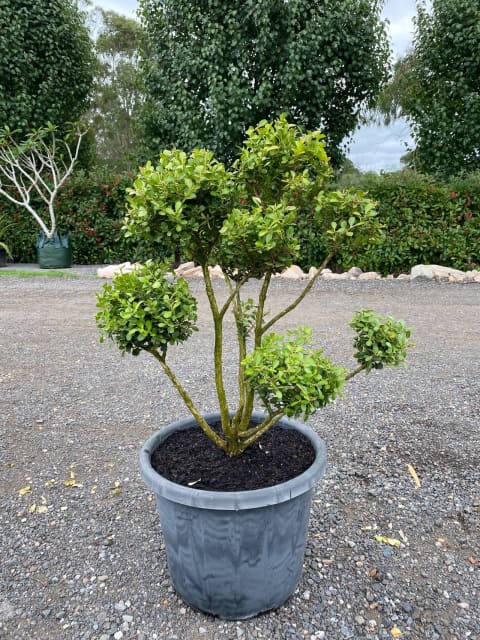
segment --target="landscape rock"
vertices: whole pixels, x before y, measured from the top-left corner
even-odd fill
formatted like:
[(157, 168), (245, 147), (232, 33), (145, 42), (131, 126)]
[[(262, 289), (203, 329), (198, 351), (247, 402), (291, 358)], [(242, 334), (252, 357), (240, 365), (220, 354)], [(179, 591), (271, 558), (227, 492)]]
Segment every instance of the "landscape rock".
[(180, 264), (175, 270), (174, 270), (177, 276), (181, 276), (183, 275), (190, 270), (195, 268), (195, 264), (192, 260), (188, 262)]
[(349, 272), (341, 273), (323, 273), (323, 271), (321, 276), (322, 280), (349, 280), (351, 276), (347, 273)]
[(187, 270), (182, 273), (182, 277), (203, 277), (203, 274), (202, 269), (199, 265), (198, 267), (194, 267)]
[[(361, 268), (355, 266), (342, 273), (333, 273), (331, 269), (326, 268), (321, 271), (320, 278), (325, 281), (348, 280), (366, 280), (364, 281), (383, 279), (404, 281), (420, 279), (441, 281), (451, 283), (480, 283), (480, 271), (474, 270), (464, 272), (454, 268), (431, 264), (427, 265), (419, 264), (412, 268), (410, 274), (403, 273), (395, 277), (391, 274), (383, 277), (378, 272), (363, 272)], [(113, 264), (98, 268), (96, 273), (99, 278), (111, 279), (118, 273), (124, 273), (129, 272), (139, 267), (139, 263), (124, 262), (120, 264)], [(295, 280), (312, 279), (318, 274), (318, 268), (311, 266), (307, 274), (297, 265), (293, 265), (273, 277)], [(203, 277), (202, 268), (192, 261), (180, 264), (174, 271), (178, 277)], [(223, 278), (223, 272), (220, 265), (208, 268), (212, 278)]]
[(215, 267), (209, 267), (209, 272), (211, 277), (214, 278), (222, 278), (223, 276), (223, 272), (220, 266), (218, 265), (213, 266)]
[(448, 267), (437, 265), (426, 265), (420, 264), (413, 267), (410, 274), (412, 279), (421, 278), (441, 280), (442, 279), (449, 280), (451, 277), (455, 279), (451, 281), (459, 282), (463, 280), (465, 275), (464, 272), (459, 270)]
[(307, 279), (308, 275), (304, 273), (300, 267), (296, 265), (292, 265), (286, 269), (280, 274), (279, 274), (281, 278), (296, 280)]
[(361, 268), (354, 266), (355, 267), (351, 267), (348, 271), (348, 273), (351, 277), (356, 278), (360, 276), (363, 272)]
[(467, 282), (480, 282), (480, 271), (466, 271), (464, 275), (464, 281)]
[(101, 267), (97, 269), (97, 277), (106, 279), (110, 279), (114, 277), (117, 273), (125, 273), (130, 272), (140, 266), (137, 262), (133, 264), (129, 262), (125, 262), (120, 264), (109, 265), (105, 267)]

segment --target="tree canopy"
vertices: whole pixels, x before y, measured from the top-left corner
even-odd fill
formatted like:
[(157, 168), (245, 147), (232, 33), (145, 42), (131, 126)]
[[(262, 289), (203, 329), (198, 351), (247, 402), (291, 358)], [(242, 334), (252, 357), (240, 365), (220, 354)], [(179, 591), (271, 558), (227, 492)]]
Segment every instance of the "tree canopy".
[(140, 0), (139, 7), (149, 46), (149, 56), (143, 60), (148, 105), (145, 112), (146, 132), (154, 152), (173, 145), (189, 151), (196, 147), (209, 148), (220, 160), (229, 161), (236, 156), (247, 128), (264, 119), (274, 119), (284, 112), (295, 123), (309, 129), (323, 129), (333, 164), (340, 164), (342, 140), (354, 131), (364, 108), (371, 106), (386, 77), (390, 52), (384, 24), (380, 17), (381, 0), (265, 0), (233, 0), (227, 3), (221, 0)]
[(141, 143), (139, 124), (139, 113), (144, 97), (139, 62), (139, 54), (143, 39), (143, 30), (138, 22), (113, 12), (99, 9), (101, 21), (95, 47), (99, 62), (96, 75), (92, 109), (90, 116), (96, 141), (97, 160), (113, 166), (118, 170), (131, 168), (139, 156)]
[(480, 168), (480, 0), (433, 0), (430, 12), (425, 2), (421, 0), (417, 6), (413, 47), (405, 57), (397, 62), (393, 77), (380, 99), (379, 108), (387, 120), (404, 115), (410, 124), (416, 147), (409, 156), (409, 163), (424, 172), (451, 175)]
[(94, 58), (91, 41), (82, 16), (75, 3), (70, 0), (13, 0), (0, 0), (0, 125), (25, 131), (45, 126), (49, 121), (58, 125), (78, 119), (86, 110), (89, 91), (92, 86)]

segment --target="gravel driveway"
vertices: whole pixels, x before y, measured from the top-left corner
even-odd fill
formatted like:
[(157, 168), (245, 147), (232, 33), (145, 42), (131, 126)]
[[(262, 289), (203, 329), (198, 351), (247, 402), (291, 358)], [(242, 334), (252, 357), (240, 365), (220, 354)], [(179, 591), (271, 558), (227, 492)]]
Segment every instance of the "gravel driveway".
[[(103, 283), (85, 275), (75, 279), (1, 277), (0, 315), (0, 559), (0, 639), (5, 640), (134, 639), (155, 640), (321, 640), (404, 638), (459, 640), (480, 638), (480, 328), (480, 286), (390, 281), (317, 283), (308, 300), (280, 324), (283, 331), (298, 323), (311, 324), (317, 343), (339, 364), (353, 366), (349, 321), (355, 309), (368, 308), (406, 319), (417, 345), (411, 350), (409, 369), (390, 369), (355, 378), (349, 385), (346, 398), (317, 413), (309, 422), (326, 441), (329, 458), (328, 472), (315, 493), (303, 578), (294, 596), (281, 609), (244, 622), (225, 622), (192, 610), (175, 595), (171, 586), (154, 502), (138, 476), (137, 453), (142, 442), (154, 431), (186, 412), (152, 357), (121, 357), (117, 349), (99, 344), (95, 322), (95, 294)], [(170, 360), (204, 410), (215, 410), (208, 346), (212, 335), (200, 281), (192, 281), (192, 289), (200, 293), (200, 330), (186, 347), (173, 349)], [(271, 306), (277, 310), (300, 290), (300, 284), (276, 280), (272, 285)], [(232, 345), (225, 370), (233, 373), (235, 352)], [(227, 344), (233, 337), (231, 324), (226, 331)], [(417, 488), (412, 471), (416, 471), (421, 486)], [(258, 282), (247, 285), (256, 292)]]

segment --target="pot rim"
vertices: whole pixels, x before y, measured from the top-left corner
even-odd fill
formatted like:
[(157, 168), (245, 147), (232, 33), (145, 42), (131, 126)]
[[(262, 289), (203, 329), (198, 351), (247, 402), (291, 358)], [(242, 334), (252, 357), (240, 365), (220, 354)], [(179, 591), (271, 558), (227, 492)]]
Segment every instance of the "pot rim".
[[(236, 511), (273, 505), (289, 500), (309, 491), (324, 473), (327, 461), (325, 444), (315, 431), (303, 423), (287, 418), (282, 418), (278, 423), (280, 427), (296, 429), (308, 438), (315, 450), (315, 459), (311, 466), (301, 474), (285, 482), (267, 488), (243, 491), (207, 491), (181, 485), (166, 479), (153, 469), (151, 462), (152, 453), (171, 433), (197, 425), (196, 419), (190, 417), (169, 424), (149, 438), (142, 447), (140, 453), (140, 470), (142, 478), (149, 488), (157, 495), (177, 503), (189, 506), (206, 509)], [(266, 414), (255, 410), (252, 414), (252, 421), (260, 423)], [(219, 419), (218, 412), (201, 414), (207, 421)]]

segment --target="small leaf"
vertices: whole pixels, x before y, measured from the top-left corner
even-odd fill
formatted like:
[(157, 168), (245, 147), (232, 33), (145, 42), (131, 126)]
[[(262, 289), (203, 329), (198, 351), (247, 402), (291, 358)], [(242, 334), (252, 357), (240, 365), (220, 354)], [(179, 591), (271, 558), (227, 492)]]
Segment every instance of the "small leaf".
[(397, 627), (393, 627), (390, 632), (393, 638), (399, 638), (403, 636), (403, 634), (401, 630)]
[(416, 487), (419, 488), (421, 487), (421, 484), (417, 474), (414, 468), (411, 464), (407, 464), (407, 469), (408, 467), (409, 472), (414, 480)]
[(43, 514), (48, 512), (48, 508), (47, 505), (42, 504), (37, 506), (36, 504), (32, 504), (29, 509), (29, 513), (32, 513)]
[(21, 496), (25, 495), (29, 493), (31, 493), (31, 488), (30, 486), (26, 486), (18, 491), (19, 495)]
[(121, 486), (119, 481), (115, 481), (114, 483), (114, 487), (112, 488), (112, 492), (114, 495), (118, 495), (122, 493), (123, 490)]
[(397, 539), (379, 535), (376, 535), (375, 538), (376, 541), (396, 547), (401, 547), (401, 541)]
[(76, 475), (72, 470), (70, 473), (70, 479), (63, 482), (64, 486), (69, 487), (74, 487), (79, 488), (83, 487), (83, 484), (77, 483), (76, 479)]

